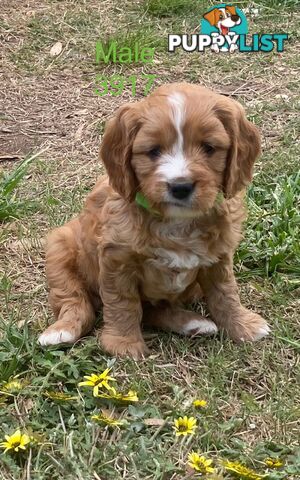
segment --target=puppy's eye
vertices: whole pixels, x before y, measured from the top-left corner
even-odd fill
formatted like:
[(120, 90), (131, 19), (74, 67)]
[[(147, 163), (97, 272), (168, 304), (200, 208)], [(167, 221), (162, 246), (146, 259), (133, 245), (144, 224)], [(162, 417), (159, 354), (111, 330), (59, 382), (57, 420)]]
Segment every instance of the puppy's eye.
[(223, 15), (220, 15), (220, 20), (224, 18)]
[(149, 151), (148, 152), (148, 156), (153, 160), (157, 159), (161, 154), (161, 151), (160, 146), (156, 146), (154, 147)]
[(210, 156), (214, 153), (215, 153), (215, 148), (211, 145), (207, 143), (203, 143), (202, 145), (202, 149), (204, 150), (206, 154)]

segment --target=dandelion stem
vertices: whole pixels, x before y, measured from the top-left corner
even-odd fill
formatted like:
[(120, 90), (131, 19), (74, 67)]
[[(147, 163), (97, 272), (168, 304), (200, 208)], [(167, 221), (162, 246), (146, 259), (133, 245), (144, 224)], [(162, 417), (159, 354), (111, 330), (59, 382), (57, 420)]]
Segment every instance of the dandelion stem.
[(71, 431), (70, 435), (68, 436), (68, 440), (70, 452), (70, 457), (73, 458), (74, 456), (74, 452), (73, 448), (72, 439), (74, 431)]
[(95, 437), (91, 450), (88, 462), (89, 465), (91, 465), (94, 453), (96, 446), (100, 433), (100, 429), (97, 429)]
[(27, 461), (26, 472), (26, 480), (31, 480), (31, 466), (32, 454), (32, 450), (30, 447)]
[(60, 406), (58, 404), (58, 410), (61, 423), (62, 428), (65, 435), (67, 434), (67, 429), (66, 431), (65, 425), (62, 414)]
[(22, 415), (19, 409), (16, 397), (14, 399), (14, 403), (15, 409), (17, 413), (19, 420), (22, 425), (23, 428), (25, 428), (25, 423), (23, 419)]

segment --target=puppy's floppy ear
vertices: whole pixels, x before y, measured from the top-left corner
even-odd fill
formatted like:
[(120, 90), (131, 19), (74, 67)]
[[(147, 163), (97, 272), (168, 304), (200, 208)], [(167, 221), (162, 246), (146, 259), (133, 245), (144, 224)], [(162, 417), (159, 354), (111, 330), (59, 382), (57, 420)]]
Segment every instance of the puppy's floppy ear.
[(217, 108), (217, 114), (221, 120), (231, 139), (231, 146), (229, 150), (224, 177), (223, 188), (225, 196), (228, 198), (234, 197), (237, 193), (250, 183), (252, 179), (253, 168), (255, 161), (261, 152), (261, 144), (260, 135), (257, 127), (247, 120), (244, 110), (240, 104), (230, 99), (225, 98)]
[(205, 19), (211, 24), (209, 25), (215, 25), (217, 21), (216, 16), (216, 10), (217, 10), (216, 8), (204, 14), (203, 17)]
[(140, 126), (136, 109), (134, 104), (127, 104), (119, 108), (115, 116), (109, 120), (106, 126), (100, 150), (100, 158), (102, 159), (108, 174), (111, 186), (124, 198), (129, 201), (134, 200), (138, 185), (138, 182), (131, 164), (132, 147), (135, 136)]
[(236, 7), (229, 5), (228, 5), (224, 8), (232, 15), (237, 15), (236, 8)]

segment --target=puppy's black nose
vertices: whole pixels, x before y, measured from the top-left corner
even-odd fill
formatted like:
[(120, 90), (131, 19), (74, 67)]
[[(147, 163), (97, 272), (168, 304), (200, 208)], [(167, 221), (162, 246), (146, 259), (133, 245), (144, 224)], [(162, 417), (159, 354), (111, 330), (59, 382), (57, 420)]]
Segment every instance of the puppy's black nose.
[(172, 196), (175, 198), (180, 200), (185, 199), (191, 194), (194, 188), (194, 184), (192, 183), (171, 183), (173, 184), (169, 184), (169, 190)]
[(238, 21), (240, 17), (237, 15), (231, 15), (231, 19), (235, 22), (237, 22)]

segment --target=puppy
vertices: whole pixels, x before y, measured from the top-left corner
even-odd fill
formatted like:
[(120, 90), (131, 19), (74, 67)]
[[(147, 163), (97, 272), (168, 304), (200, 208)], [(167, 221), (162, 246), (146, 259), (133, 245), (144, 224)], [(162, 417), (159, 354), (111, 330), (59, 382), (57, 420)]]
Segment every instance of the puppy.
[[(220, 35), (233, 35), (236, 34), (229, 29), (241, 23), (241, 19), (237, 12), (235, 7), (227, 5), (223, 8), (215, 8), (203, 15), (203, 18), (207, 20), (210, 24), (218, 29)], [(214, 43), (211, 48), (211, 49), (217, 53), (221, 50), (220, 49), (217, 43)], [(236, 44), (232, 44), (229, 49), (230, 53), (233, 53), (238, 48)], [(228, 51), (228, 47), (222, 47), (222, 51)], [(212, 33), (212, 36), (218, 36), (218, 33)]]
[(211, 26), (215, 26), (219, 30), (219, 34), (224, 35), (228, 35), (230, 32), (230, 28), (240, 24), (241, 20), (240, 16), (238, 15), (234, 6), (227, 6), (223, 8), (215, 8), (202, 16), (209, 22)]
[[(72, 343), (92, 330), (98, 309), (103, 306), (103, 326), (98, 335), (103, 348), (112, 355), (140, 357), (148, 353), (141, 331), (141, 323), (187, 335), (215, 333), (220, 326), (235, 341), (255, 341), (268, 334), (269, 328), (265, 320), (241, 305), (233, 270), (233, 255), (241, 237), (241, 223), (244, 218), (243, 203), (243, 189), (251, 181), (253, 164), (260, 152), (260, 138), (256, 127), (246, 119), (243, 109), (237, 102), (199, 86), (181, 83), (162, 86), (148, 97), (138, 102), (124, 105), (107, 124), (100, 153), (108, 174), (100, 179), (88, 197), (83, 212), (64, 226), (56, 229), (49, 235), (46, 257), (46, 269), (50, 290), (50, 302), (57, 321), (46, 329), (39, 339), (41, 346), (66, 342)], [(200, 298), (202, 290), (212, 319), (184, 309), (183, 305)]]

